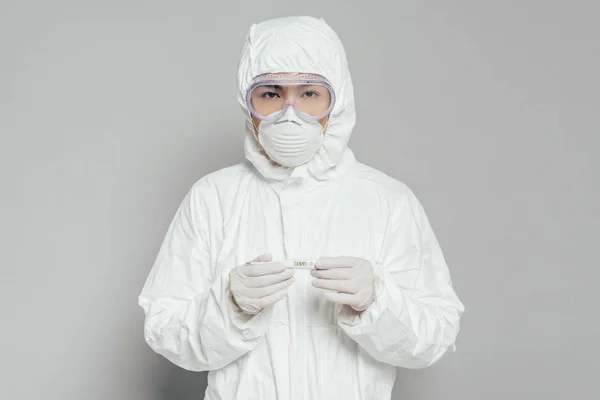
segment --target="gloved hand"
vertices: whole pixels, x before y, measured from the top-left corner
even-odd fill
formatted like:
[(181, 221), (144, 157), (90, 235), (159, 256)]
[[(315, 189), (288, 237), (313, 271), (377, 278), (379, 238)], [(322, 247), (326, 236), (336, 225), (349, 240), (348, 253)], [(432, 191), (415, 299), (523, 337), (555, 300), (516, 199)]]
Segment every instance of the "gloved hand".
[(270, 263), (272, 256), (268, 254), (253, 259), (253, 262), (267, 262), (264, 264), (244, 265), (234, 268), (230, 273), (230, 291), (237, 305), (247, 314), (254, 315), (261, 311), (266, 306), (277, 302), (285, 297), (287, 293), (287, 288), (295, 281), (293, 269), (289, 269), (278, 263)]
[(361, 258), (349, 257), (322, 257), (316, 264), (316, 269), (311, 271), (311, 275), (315, 278), (312, 282), (313, 286), (321, 289), (325, 289), (324, 296), (327, 300), (350, 306), (356, 311), (363, 311), (368, 308), (374, 300), (375, 290), (375, 276), (373, 271), (373, 267), (370, 262)]

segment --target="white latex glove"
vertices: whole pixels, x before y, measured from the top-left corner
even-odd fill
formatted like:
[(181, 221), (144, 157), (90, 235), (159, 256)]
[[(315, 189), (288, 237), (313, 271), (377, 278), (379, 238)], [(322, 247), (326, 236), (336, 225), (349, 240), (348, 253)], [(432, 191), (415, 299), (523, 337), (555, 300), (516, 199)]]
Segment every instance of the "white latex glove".
[(256, 262), (265, 262), (265, 264), (242, 265), (235, 268), (230, 272), (230, 290), (237, 305), (247, 314), (254, 315), (261, 311), (264, 307), (277, 302), (285, 297), (287, 293), (287, 287), (294, 283), (295, 279), (293, 276), (295, 271), (275, 262), (271, 263), (272, 259), (272, 255), (266, 254), (251, 261)]
[(337, 303), (347, 305), (358, 312), (363, 311), (369, 307), (374, 300), (375, 290), (375, 276), (373, 271), (373, 267), (370, 262), (361, 258), (349, 257), (322, 257), (316, 264), (316, 269), (311, 271), (311, 275), (315, 278), (312, 282), (313, 286), (325, 290), (324, 297), (328, 300)]

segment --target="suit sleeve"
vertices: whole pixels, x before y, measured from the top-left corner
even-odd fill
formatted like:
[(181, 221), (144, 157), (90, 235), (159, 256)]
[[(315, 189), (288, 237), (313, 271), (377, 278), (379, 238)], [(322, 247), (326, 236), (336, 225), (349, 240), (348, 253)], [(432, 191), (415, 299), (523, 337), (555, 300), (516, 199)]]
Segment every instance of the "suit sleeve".
[(175, 364), (187, 370), (200, 371), (219, 369), (234, 361), (253, 349), (266, 331), (271, 311), (268, 307), (255, 316), (246, 315), (236, 305), (229, 290), (229, 273), (234, 266), (217, 267), (212, 254), (217, 252), (222, 231), (222, 214), (216, 190), (205, 177), (189, 191), (180, 205), (169, 227), (153, 266), (138, 298), (138, 303), (145, 312), (144, 336), (147, 343), (156, 353), (160, 354)]
[(453, 289), (449, 271), (441, 249), (423, 208), (410, 189), (406, 188), (404, 199), (397, 203), (386, 232), (381, 258), (374, 266), (376, 278), (376, 299), (364, 312), (358, 313), (346, 306), (342, 307), (338, 316), (338, 323), (348, 335), (377, 360), (399, 367), (413, 369), (424, 368), (436, 363), (447, 351), (455, 351), (455, 344), (464, 307)]

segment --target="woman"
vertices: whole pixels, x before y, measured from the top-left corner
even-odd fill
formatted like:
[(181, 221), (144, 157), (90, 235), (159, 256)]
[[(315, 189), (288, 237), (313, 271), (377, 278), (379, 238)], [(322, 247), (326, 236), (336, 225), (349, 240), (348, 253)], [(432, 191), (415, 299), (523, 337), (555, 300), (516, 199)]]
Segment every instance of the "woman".
[(193, 186), (177, 211), (138, 301), (145, 311), (145, 339), (154, 350), (185, 370), (210, 371), (205, 399), (390, 399), (397, 367), (424, 368), (454, 349), (464, 308), (452, 287), (445, 259), (422, 207), (408, 186), (356, 161), (347, 144), (355, 123), (353, 89), (344, 49), (335, 32), (322, 20), (306, 17), (287, 17), (267, 21), (251, 26), (238, 71), (239, 99), (247, 119), (245, 150), (247, 162), (206, 175)]

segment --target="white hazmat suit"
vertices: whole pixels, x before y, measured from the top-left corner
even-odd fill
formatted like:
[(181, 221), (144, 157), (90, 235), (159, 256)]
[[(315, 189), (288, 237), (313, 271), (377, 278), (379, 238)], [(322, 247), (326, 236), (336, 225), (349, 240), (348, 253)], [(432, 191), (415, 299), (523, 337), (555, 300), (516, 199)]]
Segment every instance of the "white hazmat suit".
[[(406, 185), (374, 169), (357, 162), (347, 145), (355, 123), (353, 88), (344, 49), (335, 32), (322, 20), (309, 17), (286, 17), (255, 24), (250, 29), (238, 69), (239, 100), (246, 113), (248, 131), (244, 142), (247, 162), (209, 174), (195, 183), (178, 209), (138, 300), (146, 315), (144, 331), (146, 341), (153, 350), (184, 369), (209, 372), (206, 400), (305, 400), (389, 400), (396, 376), (396, 367), (423, 368), (433, 364), (448, 351), (453, 351), (464, 307), (453, 290), (447, 264), (421, 204)], [(246, 89), (255, 76), (269, 72), (295, 72), (316, 73), (328, 79), (338, 97), (330, 117), (323, 145), (309, 162), (293, 169), (273, 165), (259, 148), (246, 107)], [(375, 299), (362, 313), (324, 298), (323, 291), (311, 285), (312, 278), (308, 270), (295, 270), (295, 281), (284, 298), (253, 315), (243, 312), (233, 300), (229, 286), (230, 270), (267, 252), (276, 260), (347, 256), (368, 260), (377, 278)]]

